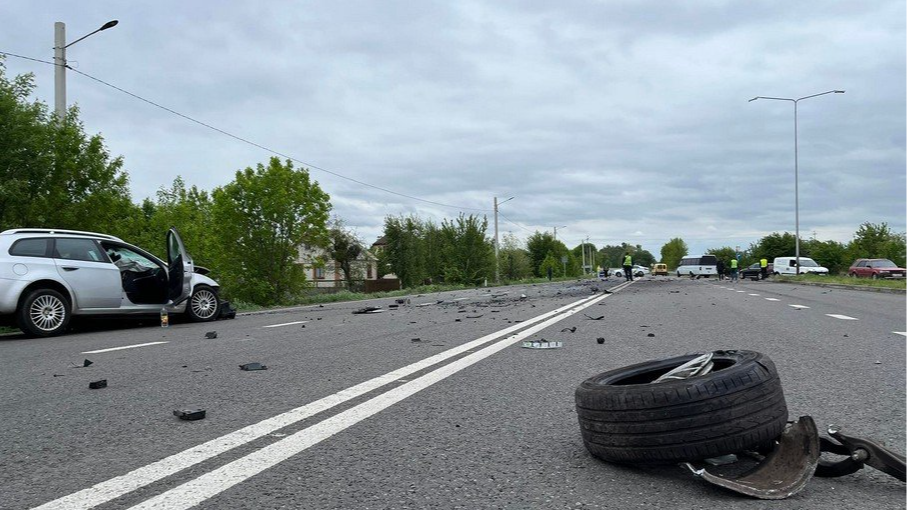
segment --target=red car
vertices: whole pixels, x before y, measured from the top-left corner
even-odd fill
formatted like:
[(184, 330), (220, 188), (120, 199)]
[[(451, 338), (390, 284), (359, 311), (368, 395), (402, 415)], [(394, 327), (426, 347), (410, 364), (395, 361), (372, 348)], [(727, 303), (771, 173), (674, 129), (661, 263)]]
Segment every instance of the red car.
[(887, 259), (857, 259), (848, 270), (848, 274), (852, 277), (868, 277), (873, 279), (886, 278), (905, 278), (907, 271), (905, 268), (900, 268), (893, 262)]

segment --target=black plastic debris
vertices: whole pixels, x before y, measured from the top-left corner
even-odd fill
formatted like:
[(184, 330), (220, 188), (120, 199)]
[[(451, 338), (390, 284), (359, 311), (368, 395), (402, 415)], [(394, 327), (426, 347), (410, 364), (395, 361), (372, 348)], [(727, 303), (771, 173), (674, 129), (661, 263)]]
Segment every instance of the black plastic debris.
[(569, 332), (573, 333), (577, 330), (576, 326), (572, 326), (574, 327), (564, 328), (560, 331), (563, 332)]
[(418, 337), (416, 338), (412, 338), (411, 341), (414, 342), (420, 342), (422, 341), (420, 337), (419, 339)]
[(596, 340), (598, 344), (604, 344), (605, 340), (603, 337), (598, 337)]
[(218, 335), (216, 331), (205, 332), (205, 338), (208, 339), (216, 339)]
[(483, 314), (478, 314), (480, 315), (467, 315), (466, 318), (472, 319), (479, 318), (483, 317)]
[(604, 294), (611, 294), (613, 293), (609, 290), (606, 289), (601, 292)]
[(354, 314), (361, 314), (376, 313), (380, 313), (384, 310), (380, 307), (369, 306), (371, 307), (367, 307), (361, 308), (352, 312)]
[(203, 409), (186, 409), (182, 410), (174, 410), (173, 413), (176, 416), (181, 420), (192, 421), (204, 419), (206, 415), (206, 411)]
[(399, 304), (410, 304), (410, 302), (411, 302), (409, 298), (398, 298), (400, 299), (396, 299), (396, 303)]
[(649, 333), (648, 332), (647, 337), (655, 337), (655, 334), (653, 333)]
[(399, 305), (397, 304), (391, 304), (387, 306), (389, 307), (388, 308), (394, 309), (398, 308)]
[(89, 389), (97, 389), (106, 388), (107, 386), (107, 381), (108, 380), (104, 379), (102, 380), (94, 381), (89, 383)]
[(604, 315), (596, 317), (593, 317), (586, 314), (584, 314), (584, 316), (591, 320), (600, 320), (604, 319), (605, 316)]
[(455, 319), (455, 322), (461, 322), (461, 319), (457, 318), (459, 319)]
[(221, 301), (221, 305), (219, 315), (219, 319), (234, 319), (236, 315), (236, 310), (234, 306), (228, 301)]
[(252, 363), (247, 363), (239, 366), (241, 370), (248, 371), (266, 370), (267, 366), (260, 364), (262, 363), (254, 362)]
[(88, 367), (94, 363), (86, 358), (83, 363), (83, 367)]

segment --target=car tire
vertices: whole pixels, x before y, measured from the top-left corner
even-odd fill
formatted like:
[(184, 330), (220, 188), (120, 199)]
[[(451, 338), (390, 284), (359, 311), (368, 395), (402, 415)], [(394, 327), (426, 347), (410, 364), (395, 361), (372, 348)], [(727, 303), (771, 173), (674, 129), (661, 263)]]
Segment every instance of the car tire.
[(689, 355), (663, 360), (650, 361), (602, 373), (584, 381), (575, 392), (576, 406), (583, 442), (592, 455), (610, 462), (654, 464), (703, 459), (746, 450), (758, 450), (769, 445), (783, 430), (787, 422), (788, 414), (779, 378), (774, 365), (766, 355), (752, 351), (716, 351), (714, 355), (715, 370), (705, 375), (687, 379), (653, 383), (657, 377), (697, 356)]
[(205, 322), (214, 320), (218, 318), (220, 310), (220, 302), (216, 290), (208, 285), (198, 285), (195, 288), (186, 306), (186, 312), (190, 320), (194, 322)]
[(878, 274), (872, 274), (871, 277), (872, 280), (877, 280), (879, 279)]
[(63, 294), (56, 290), (48, 288), (39, 288), (31, 291), (26, 295), (16, 313), (18, 327), (29, 337), (49, 337), (62, 334), (68, 326), (71, 316), (71, 305), (68, 299)]

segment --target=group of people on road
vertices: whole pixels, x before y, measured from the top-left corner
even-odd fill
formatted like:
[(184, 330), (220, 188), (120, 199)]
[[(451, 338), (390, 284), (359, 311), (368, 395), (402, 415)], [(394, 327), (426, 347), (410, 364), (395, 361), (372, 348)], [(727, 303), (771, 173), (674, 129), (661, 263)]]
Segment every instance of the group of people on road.
[[(727, 276), (730, 280), (734, 282), (738, 281), (738, 259), (735, 257), (730, 260), (727, 275), (725, 275), (725, 265), (723, 261), (719, 259), (716, 265), (716, 269), (720, 280), (723, 280)], [(766, 258), (761, 258), (759, 262), (761, 278), (763, 281), (767, 276), (767, 267), (768, 263)]]

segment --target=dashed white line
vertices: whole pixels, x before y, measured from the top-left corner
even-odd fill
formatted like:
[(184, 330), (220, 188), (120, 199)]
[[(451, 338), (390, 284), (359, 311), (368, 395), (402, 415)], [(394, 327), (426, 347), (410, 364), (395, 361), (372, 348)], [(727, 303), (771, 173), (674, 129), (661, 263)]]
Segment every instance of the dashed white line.
[(89, 351), (83, 351), (82, 354), (93, 354), (121, 350), (141, 347), (168, 343), (168, 341), (158, 341), (156, 342), (151, 342), (147, 343), (124, 346), (104, 349)]
[(826, 315), (837, 319), (846, 320), (859, 320), (859, 319), (852, 317), (844, 315), (838, 314), (824, 314)]
[(742, 293), (746, 293), (744, 292), (746, 291), (738, 290), (735, 292)]
[(803, 305), (795, 304), (789, 304), (790, 307), (800, 309), (807, 309), (811, 307)]
[(760, 294), (754, 293), (750, 293), (747, 295), (752, 296), (760, 296)]
[(774, 298), (765, 298), (766, 300), (771, 301), (780, 301), (780, 299)]
[(263, 326), (263, 328), (271, 328), (284, 326), (300, 324), (306, 323), (311, 321), (303, 320), (305, 321), (297, 321), (286, 323), (271, 325)]

